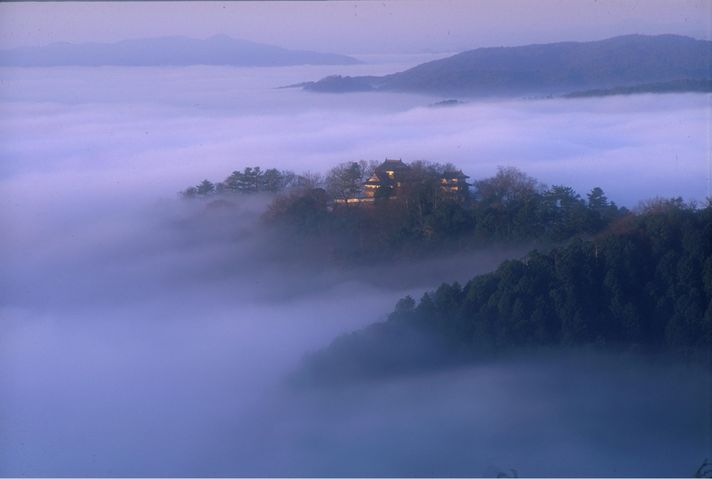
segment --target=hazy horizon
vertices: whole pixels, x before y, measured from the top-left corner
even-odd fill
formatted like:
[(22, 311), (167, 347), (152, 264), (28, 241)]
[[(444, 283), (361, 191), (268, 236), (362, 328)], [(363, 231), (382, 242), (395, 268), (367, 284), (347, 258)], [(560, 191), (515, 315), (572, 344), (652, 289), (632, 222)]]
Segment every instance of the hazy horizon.
[(561, 41), (591, 41), (627, 34), (655, 34), (672, 33), (707, 39), (712, 38), (712, 3), (702, 0), (668, 1), (612, 0), (571, 2), (558, 0), (502, 1), (483, 0), (479, 1), (355, 2), (190, 2), (170, 3), (112, 2), (0, 3), (0, 48), (43, 45), (56, 42), (113, 42), (127, 39), (178, 35), (199, 38), (220, 34), (283, 47), (346, 54), (423, 53), (452, 53), (485, 46), (510, 46)]

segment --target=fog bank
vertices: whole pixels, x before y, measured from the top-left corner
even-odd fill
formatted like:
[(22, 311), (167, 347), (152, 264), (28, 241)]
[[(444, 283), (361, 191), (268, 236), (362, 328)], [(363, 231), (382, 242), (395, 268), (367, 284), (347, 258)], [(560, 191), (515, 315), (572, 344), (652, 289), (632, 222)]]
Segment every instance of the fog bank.
[[(104, 193), (131, 188), (134, 195), (148, 192), (153, 196), (166, 196), (206, 177), (218, 181), (243, 166), (258, 165), (300, 170), (324, 171), (338, 162), (361, 159), (378, 161), (386, 157), (456, 163), (473, 178), (491, 176), (498, 166), (516, 166), (547, 183), (572, 185), (582, 194), (599, 185), (614, 201), (629, 206), (655, 195), (702, 200), (709, 192), (711, 177), (708, 158), (709, 94), (639, 95), (602, 98), (555, 100), (548, 99), (475, 102), (452, 108), (427, 108), (439, 98), (414, 95), (380, 93), (320, 94), (275, 87), (320, 78), (334, 71), (324, 67), (258, 69), (209, 67), (171, 68), (106, 68), (2, 69), (0, 152), (3, 158), (1, 187), (17, 198), (18, 190), (56, 188), (98, 188)], [(346, 67), (345, 74), (384, 73), (401, 69), (401, 63)]]
[[(234, 170), (253, 165), (320, 172), (341, 161), (395, 157), (456, 163), (474, 179), (494, 174), (498, 165), (516, 166), (545, 182), (570, 184), (581, 193), (600, 185), (613, 200), (628, 206), (655, 195), (703, 199), (708, 183), (708, 95), (674, 95), (576, 100), (514, 100), (473, 103), (453, 108), (428, 108), (438, 98), (382, 94), (322, 95), (276, 87), (333, 73), (324, 67), (253, 69), (195, 67), (182, 69), (0, 69), (0, 194), (4, 200), (0, 221), (4, 228), (0, 265), (0, 475), (491, 475), (514, 467), (522, 475), (686, 475), (694, 471), (709, 450), (709, 374), (644, 364), (627, 358), (595, 358), (565, 367), (547, 358), (538, 363), (494, 365), (343, 390), (286, 390), (282, 380), (307, 352), (322, 348), (337, 335), (379, 320), (405, 294), (417, 295), (443, 281), (462, 280), (492, 269), (502, 259), (520, 252), (494, 251), (446, 259), (430, 258), (416, 264), (380, 265), (343, 270), (317, 264), (287, 263), (273, 251), (258, 225), (268, 197), (241, 198), (231, 209), (206, 209), (203, 203), (177, 200), (176, 192), (207, 177), (219, 181)], [(395, 71), (403, 66), (383, 63), (370, 73)], [(365, 74), (363, 64), (345, 73)]]

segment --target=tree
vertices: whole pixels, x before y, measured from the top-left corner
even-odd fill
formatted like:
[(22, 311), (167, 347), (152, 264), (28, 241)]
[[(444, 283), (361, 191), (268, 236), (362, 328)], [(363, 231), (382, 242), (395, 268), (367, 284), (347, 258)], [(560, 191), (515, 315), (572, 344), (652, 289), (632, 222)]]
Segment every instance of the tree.
[(313, 188), (309, 189), (296, 189), (286, 194), (278, 196), (271, 204), (266, 215), (273, 220), (280, 220), (283, 224), (290, 225), (298, 231), (302, 233), (318, 233), (326, 221), (327, 217), (327, 199), (324, 190), (320, 188)]
[(591, 192), (587, 194), (588, 202), (588, 208), (595, 211), (603, 213), (609, 206), (608, 199), (600, 187), (594, 187)]
[(279, 170), (272, 168), (266, 170), (262, 176), (259, 187), (260, 190), (270, 192), (277, 192), (282, 190), (286, 186), (284, 181), (284, 177)]
[(547, 218), (542, 216), (542, 208), (544, 185), (517, 169), (512, 167), (500, 168), (494, 177), (481, 180), (475, 182), (476, 222), (479, 236), (494, 239), (516, 240), (541, 236), (546, 224)]
[(547, 219), (550, 224), (548, 228), (550, 237), (555, 240), (561, 240), (573, 236), (578, 232), (585, 231), (588, 221), (588, 216), (589, 212), (586, 208), (585, 203), (575, 191), (570, 187), (555, 185), (546, 191), (544, 195), (546, 207), (546, 213), (549, 217)]
[(325, 185), (327, 193), (333, 198), (345, 200), (357, 197), (362, 190), (365, 174), (366, 164), (357, 162), (345, 162), (334, 167), (326, 174)]
[(293, 186), (297, 189), (302, 190), (311, 190), (320, 188), (323, 186), (324, 180), (321, 174), (317, 173), (310, 172), (306, 172), (302, 174), (295, 177), (292, 182)]
[(197, 192), (197, 188), (192, 186), (190, 187), (180, 193), (183, 198), (192, 198), (196, 196)]
[(481, 180), (475, 182), (476, 198), (480, 201), (489, 204), (505, 204), (519, 200), (525, 197), (534, 195), (543, 192), (544, 185), (515, 167), (499, 167), (497, 173), (494, 177)]
[(408, 296), (400, 299), (397, 303), (395, 307), (395, 311), (401, 313), (407, 313), (411, 312), (415, 309), (416, 303), (412, 297), (408, 295)]
[(247, 167), (241, 172), (235, 171), (224, 180), (225, 188), (230, 191), (245, 193), (252, 193), (260, 191), (263, 173), (260, 167), (256, 166), (257, 167)]
[(204, 196), (214, 192), (215, 188), (214, 184), (205, 178), (196, 188), (196, 192), (198, 195), (202, 195)]

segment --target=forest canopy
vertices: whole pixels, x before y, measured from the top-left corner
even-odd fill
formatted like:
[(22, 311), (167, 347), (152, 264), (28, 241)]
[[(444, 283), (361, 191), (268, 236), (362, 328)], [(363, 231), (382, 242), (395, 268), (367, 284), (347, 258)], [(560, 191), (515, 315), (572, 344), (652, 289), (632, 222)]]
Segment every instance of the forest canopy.
[(534, 250), (522, 259), (506, 261), (494, 272), (474, 277), (463, 286), (457, 283), (444, 283), (417, 301), (408, 296), (399, 301), (388, 319), (337, 339), (326, 349), (307, 358), (301, 377), (330, 381), (398, 374), (493, 357), (517, 351), (547, 350), (587, 346), (602, 350), (631, 351), (671, 354), (690, 359), (709, 362), (712, 345), (712, 204), (700, 209), (676, 199), (647, 202), (638, 214), (626, 216), (605, 234), (590, 240), (577, 239), (544, 253)]
[(609, 200), (601, 188), (596, 187), (582, 197), (570, 187), (562, 185), (547, 186), (516, 168), (500, 168), (493, 177), (470, 180), (454, 165), (419, 161), (407, 164), (393, 159), (383, 163), (347, 162), (333, 167), (325, 176), (251, 167), (231, 173), (223, 182), (213, 183), (207, 180), (181, 193), (186, 198), (239, 197), (244, 194), (268, 193), (274, 196), (264, 216), (265, 223), (283, 236), (308, 244), (315, 244), (330, 257), (343, 261), (380, 260), (386, 258), (419, 256), (434, 252), (459, 251), (491, 245), (524, 244), (531, 246), (553, 244), (575, 237), (596, 235), (629, 212)]

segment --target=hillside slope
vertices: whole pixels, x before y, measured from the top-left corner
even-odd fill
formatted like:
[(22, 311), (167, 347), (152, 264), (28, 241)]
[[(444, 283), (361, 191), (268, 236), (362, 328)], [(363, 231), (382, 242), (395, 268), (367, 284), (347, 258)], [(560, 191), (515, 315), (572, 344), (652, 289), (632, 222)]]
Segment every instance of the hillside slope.
[(380, 90), (433, 94), (447, 96), (514, 95), (530, 94), (545, 95), (557, 95), (577, 90), (608, 88), (685, 79), (712, 79), (712, 42), (676, 35), (627, 35), (594, 42), (566, 42), (509, 47), (481, 48), (422, 64), (405, 71), (381, 77), (347, 77), (333, 76), (305, 85), (307, 90), (327, 92)]

